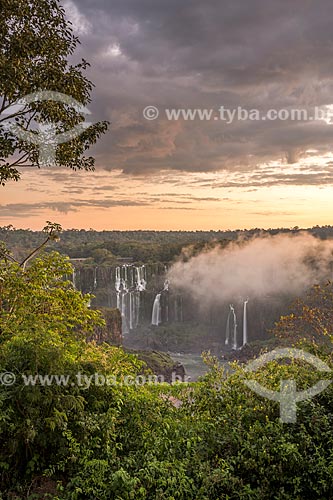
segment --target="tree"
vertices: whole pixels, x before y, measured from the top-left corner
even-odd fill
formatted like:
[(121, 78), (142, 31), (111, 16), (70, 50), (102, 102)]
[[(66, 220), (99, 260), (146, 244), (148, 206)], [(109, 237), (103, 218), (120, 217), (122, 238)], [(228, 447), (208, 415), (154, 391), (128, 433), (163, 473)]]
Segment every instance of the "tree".
[[(91, 385), (90, 391), (79, 381), (97, 374), (119, 377), (128, 374), (137, 374), (143, 365), (134, 357), (115, 347), (104, 344), (98, 345), (86, 341), (98, 328), (104, 327), (104, 321), (99, 311), (88, 308), (89, 295), (84, 295), (73, 287), (71, 281), (63, 278), (71, 274), (72, 268), (68, 258), (54, 252), (41, 254), (33, 259), (25, 269), (17, 263), (0, 257), (0, 491), (0, 499), (12, 496), (7, 492), (20, 483), (32, 483), (34, 478), (70, 469), (79, 457), (79, 471), (95, 446), (94, 458), (98, 459), (101, 452), (99, 442), (104, 443), (110, 458), (112, 457), (115, 438), (113, 429), (117, 412), (123, 403), (120, 395), (113, 409), (108, 408), (118, 390), (109, 384)], [(68, 382), (40, 383), (39, 377), (53, 377), (53, 373)], [(1, 375), (9, 372), (13, 374), (15, 381), (9, 385), (4, 384)], [(32, 498), (36, 495), (20, 494), (16, 498)], [(24, 383), (28, 379), (34, 379), (38, 382)]]
[[(60, 233), (62, 232), (62, 228), (60, 224), (47, 221), (47, 225), (42, 230), (46, 235), (46, 239), (36, 248), (35, 248), (20, 262), (13, 257), (11, 252), (10, 252), (3, 241), (0, 241), (0, 259), (4, 259), (5, 263), (9, 261), (14, 262), (20, 266), (24, 271), (28, 262), (34, 257), (47, 245), (49, 241), (58, 241)], [(14, 230), (13, 226), (11, 225), (0, 228), (0, 230), (4, 230), (6, 232)]]
[[(85, 128), (82, 109), (74, 104), (73, 100), (84, 107), (89, 103), (93, 84), (82, 74), (89, 64), (84, 60), (74, 66), (68, 62), (80, 40), (72, 32), (71, 23), (66, 19), (64, 9), (59, 5), (59, 0), (2, 0), (0, 22), (1, 46), (0, 55), (0, 184), (4, 185), (9, 180), (19, 180), (20, 176), (18, 168), (27, 166), (40, 167), (42, 163), (38, 141), (42, 137), (36, 128), (46, 131), (52, 129), (53, 136), (60, 134), (69, 134), (69, 141), (56, 145), (55, 155), (51, 157), (53, 166), (65, 166), (75, 170), (79, 169), (94, 170), (94, 158), (83, 156), (85, 151), (107, 130), (108, 122), (99, 122)], [(43, 95), (45, 100), (27, 99), (19, 101), (28, 96), (42, 91), (58, 93), (69, 97), (63, 102), (55, 102), (54, 98)], [(33, 144), (27, 137), (14, 131), (13, 123), (18, 130), (37, 136)], [(73, 137), (69, 132), (75, 128), (81, 132)]]
[(333, 283), (329, 280), (326, 284), (319, 284), (312, 286), (304, 296), (295, 300), (291, 306), (291, 310), (290, 314), (281, 317), (271, 332), (279, 338), (294, 344), (301, 341), (308, 343), (321, 346), (328, 345), (330, 350), (333, 340)]

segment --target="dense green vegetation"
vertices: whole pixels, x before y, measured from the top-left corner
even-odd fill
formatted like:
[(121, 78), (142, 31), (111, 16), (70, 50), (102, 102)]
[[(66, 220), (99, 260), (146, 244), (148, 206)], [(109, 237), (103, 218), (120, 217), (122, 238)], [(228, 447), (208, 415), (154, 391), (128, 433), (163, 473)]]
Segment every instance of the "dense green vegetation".
[[(205, 357), (211, 371), (200, 382), (187, 384), (143, 383), (142, 374), (147, 372), (136, 356), (113, 346), (85, 341), (96, 327), (104, 325), (100, 313), (88, 309), (88, 297), (75, 290), (63, 277), (71, 272), (69, 260), (56, 253), (43, 253), (32, 259), (26, 268), (3, 256), (0, 267), (0, 370), (1, 375), (0, 394), (0, 489), (2, 498), (51, 498), (61, 500), (129, 499), (151, 500), (292, 499), (333, 499), (332, 461), (333, 386), (313, 399), (299, 403), (297, 423), (280, 423), (279, 404), (259, 396), (246, 387), (244, 380), (252, 377), (265, 386), (279, 391), (280, 379), (295, 378), (298, 389), (310, 387), (319, 379), (329, 376), (315, 371), (303, 362), (295, 361), (285, 364), (271, 362), (256, 373), (248, 374), (236, 362), (228, 373), (210, 354)], [(332, 285), (310, 292), (309, 299), (299, 306), (298, 327), (307, 329), (312, 320), (317, 325), (316, 336), (306, 347), (332, 366), (330, 350), (331, 330), (319, 328), (319, 323), (333, 307)], [(281, 319), (274, 333), (286, 336), (295, 315)], [(44, 375), (69, 376), (63, 383), (45, 383)], [(8, 373), (16, 376), (8, 385)], [(25, 383), (28, 376), (34, 383)]]

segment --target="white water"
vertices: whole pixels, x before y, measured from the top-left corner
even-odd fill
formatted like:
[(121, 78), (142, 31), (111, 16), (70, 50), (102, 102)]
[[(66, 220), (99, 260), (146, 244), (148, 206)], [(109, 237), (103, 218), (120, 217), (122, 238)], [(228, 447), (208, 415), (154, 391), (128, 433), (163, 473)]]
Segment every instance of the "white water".
[(126, 278), (122, 280), (121, 281), (122, 288), (124, 293), (128, 293), (127, 281)]
[(123, 333), (127, 333), (138, 326), (140, 317), (140, 293), (146, 290), (147, 283), (146, 278), (146, 270), (144, 265), (135, 267), (126, 265), (116, 267), (115, 272), (115, 280), (114, 284), (117, 295), (117, 300), (116, 307), (120, 310), (122, 317)]
[(237, 320), (235, 311), (233, 305), (230, 305), (231, 312), (233, 316), (233, 335), (232, 348), (233, 350), (237, 350)]
[[(232, 341), (232, 350), (238, 350), (237, 337), (237, 319), (235, 310), (232, 304), (229, 305), (230, 309), (227, 318), (226, 326), (225, 339), (225, 345), (229, 346)], [(243, 329), (242, 348), (248, 343), (247, 318), (247, 309), (248, 299), (246, 299), (243, 304)], [(231, 327), (231, 316), (233, 321)]]
[(129, 308), (129, 327), (131, 331), (133, 328), (133, 294), (134, 293), (130, 292), (129, 297), (130, 301)]
[(247, 329), (247, 307), (248, 299), (244, 301), (243, 312), (243, 340), (242, 347), (243, 347), (247, 344), (248, 340)]
[[(117, 293), (113, 294), (113, 299), (109, 296), (109, 307), (116, 306), (120, 312), (122, 317), (122, 327), (123, 333), (128, 333), (139, 326), (141, 315), (140, 309), (143, 303), (141, 299), (141, 292), (145, 292), (147, 285), (147, 270), (145, 265), (136, 266), (124, 264), (112, 270), (110, 287)], [(101, 282), (106, 276), (97, 266), (93, 269), (93, 273), (89, 291), (90, 294), (100, 286), (99, 279), (101, 276)], [(80, 289), (81, 283), (80, 269), (76, 269), (73, 265), (71, 280), (72, 280), (73, 288)], [(161, 324), (161, 310), (159, 309), (158, 323)], [(168, 280), (163, 284), (166, 291), (168, 287)], [(114, 302), (114, 295), (116, 295), (116, 305)]]
[(135, 267), (136, 275), (136, 288), (138, 291), (142, 291), (146, 290), (146, 286), (147, 284), (144, 276), (145, 270), (145, 266)]
[(127, 315), (127, 311), (126, 302), (127, 292), (126, 292), (121, 295), (121, 307), (122, 325), (122, 329), (123, 333), (128, 333)]
[(116, 291), (118, 292), (120, 291), (121, 279), (120, 271), (120, 267), (117, 267), (116, 269), (115, 286)]
[(134, 298), (135, 298), (135, 321), (134, 319), (135, 328), (138, 326), (140, 317), (140, 295), (141, 294), (137, 293)]
[(230, 308), (227, 319), (226, 328), (225, 345), (229, 345), (230, 341), (230, 322), (231, 310), (231, 306), (229, 306)]
[(97, 283), (98, 285), (97, 280), (97, 267), (95, 267), (94, 272), (94, 291), (97, 287)]
[(161, 297), (161, 293), (158, 293), (155, 298), (153, 306), (151, 324), (157, 326), (161, 323), (161, 306), (160, 301)]

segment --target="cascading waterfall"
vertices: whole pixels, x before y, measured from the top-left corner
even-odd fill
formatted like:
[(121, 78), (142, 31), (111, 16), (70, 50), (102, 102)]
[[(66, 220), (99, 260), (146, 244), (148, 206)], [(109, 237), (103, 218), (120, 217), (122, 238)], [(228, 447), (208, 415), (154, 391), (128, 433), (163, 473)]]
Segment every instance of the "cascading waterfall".
[(161, 305), (160, 301), (161, 297), (161, 293), (158, 293), (155, 298), (153, 306), (151, 324), (157, 326), (161, 323)]
[(124, 293), (128, 293), (127, 280), (126, 278), (121, 281), (122, 289)]
[(117, 267), (116, 269), (115, 286), (117, 292), (121, 291), (120, 290), (121, 280), (120, 267)]
[(127, 321), (127, 306), (126, 301), (128, 293), (126, 292), (121, 295), (121, 306), (122, 326), (122, 330), (123, 334), (125, 334), (129, 333)]
[(145, 266), (141, 266), (139, 267), (135, 267), (136, 275), (136, 288), (138, 291), (142, 291), (146, 290), (146, 286), (147, 284), (144, 276), (145, 274)]
[(129, 295), (129, 327), (131, 331), (133, 328), (133, 317), (135, 312), (133, 309), (133, 303), (134, 305), (133, 298), (133, 292), (130, 292)]
[(147, 285), (145, 265), (139, 266), (133, 266), (125, 264), (125, 265), (116, 267), (115, 272), (115, 288), (117, 295), (117, 303), (116, 307), (120, 310), (122, 317), (123, 333), (127, 333), (138, 326), (140, 317), (140, 293), (145, 291)]
[(139, 325), (140, 315), (140, 293), (137, 293), (135, 296), (135, 312), (136, 310), (135, 317), (135, 328)]
[[(169, 300), (167, 300), (165, 306), (165, 321), (168, 322), (169, 322)], [(169, 290), (169, 280), (165, 280), (163, 290), (164, 292), (168, 292)]]
[(96, 289), (98, 284), (97, 281), (97, 267), (95, 267), (94, 272), (94, 284), (93, 288), (94, 290)]
[[(225, 341), (225, 345), (229, 346), (232, 342), (232, 350), (238, 350), (237, 337), (237, 318), (234, 306), (230, 303), (229, 308), (230, 308), (227, 319), (226, 326)], [(247, 322), (247, 304), (249, 299), (246, 299), (243, 303), (243, 329), (242, 348), (246, 345), (248, 341)], [(232, 320), (232, 326), (231, 323), (231, 318)]]
[(122, 285), (124, 289), (127, 289), (128, 288), (127, 283), (127, 266), (123, 266), (121, 269), (123, 270)]
[(160, 264), (138, 265), (122, 263), (115, 266), (101, 265), (88, 266), (75, 263), (75, 267), (68, 278), (76, 289), (95, 296), (91, 303), (94, 307), (100, 305), (101, 307), (118, 308), (123, 318), (123, 333), (135, 330), (142, 323), (151, 323), (153, 306), (155, 302), (157, 293), (161, 294), (159, 306), (159, 317), (158, 324), (171, 321), (183, 322), (183, 303), (182, 296), (178, 293), (170, 292), (171, 286), (167, 277), (167, 267)]
[(232, 348), (233, 350), (237, 350), (237, 320), (235, 310), (233, 306), (234, 305), (230, 305), (231, 312), (233, 317), (233, 335)]
[[(169, 281), (167, 278), (164, 282), (162, 291), (157, 294), (154, 301), (153, 306), (151, 324), (157, 326), (162, 323), (162, 313), (161, 300), (161, 296), (163, 292), (168, 292), (169, 290)], [(169, 321), (168, 301), (166, 304), (165, 311), (165, 316), (164, 320)]]
[(248, 340), (247, 331), (247, 307), (248, 299), (244, 301), (243, 310), (243, 340), (242, 347), (243, 347), (247, 344)]
[(230, 341), (230, 324), (231, 310), (231, 306), (228, 307), (230, 307), (227, 319), (226, 327), (225, 344), (225, 345), (229, 345)]

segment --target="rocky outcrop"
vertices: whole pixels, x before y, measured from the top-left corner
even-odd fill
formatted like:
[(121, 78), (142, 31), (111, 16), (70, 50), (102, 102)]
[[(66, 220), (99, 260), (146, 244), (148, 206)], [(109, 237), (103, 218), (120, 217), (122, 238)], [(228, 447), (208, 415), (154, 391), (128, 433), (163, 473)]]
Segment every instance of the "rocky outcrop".
[(93, 340), (99, 343), (106, 342), (118, 346), (122, 344), (122, 320), (120, 311), (116, 308), (99, 307), (98, 310), (101, 311), (103, 317), (105, 321), (105, 326), (96, 327), (95, 332), (89, 340)]
[(284, 343), (282, 343), (278, 338), (272, 337), (265, 341), (263, 340), (257, 340), (245, 345), (245, 346), (238, 350), (233, 350), (222, 353), (221, 360), (230, 362), (234, 361), (238, 361), (241, 363), (246, 363), (258, 357), (265, 352), (273, 350), (279, 347), (284, 347)]
[(143, 351), (130, 350), (126, 349), (126, 353), (127, 352), (134, 354), (142, 361), (144, 361), (147, 366), (155, 375), (159, 376), (163, 376), (163, 380), (166, 382), (171, 383), (177, 380), (180, 381), (185, 381), (185, 375), (186, 375), (184, 367), (181, 363), (175, 361), (166, 353), (155, 351)]

